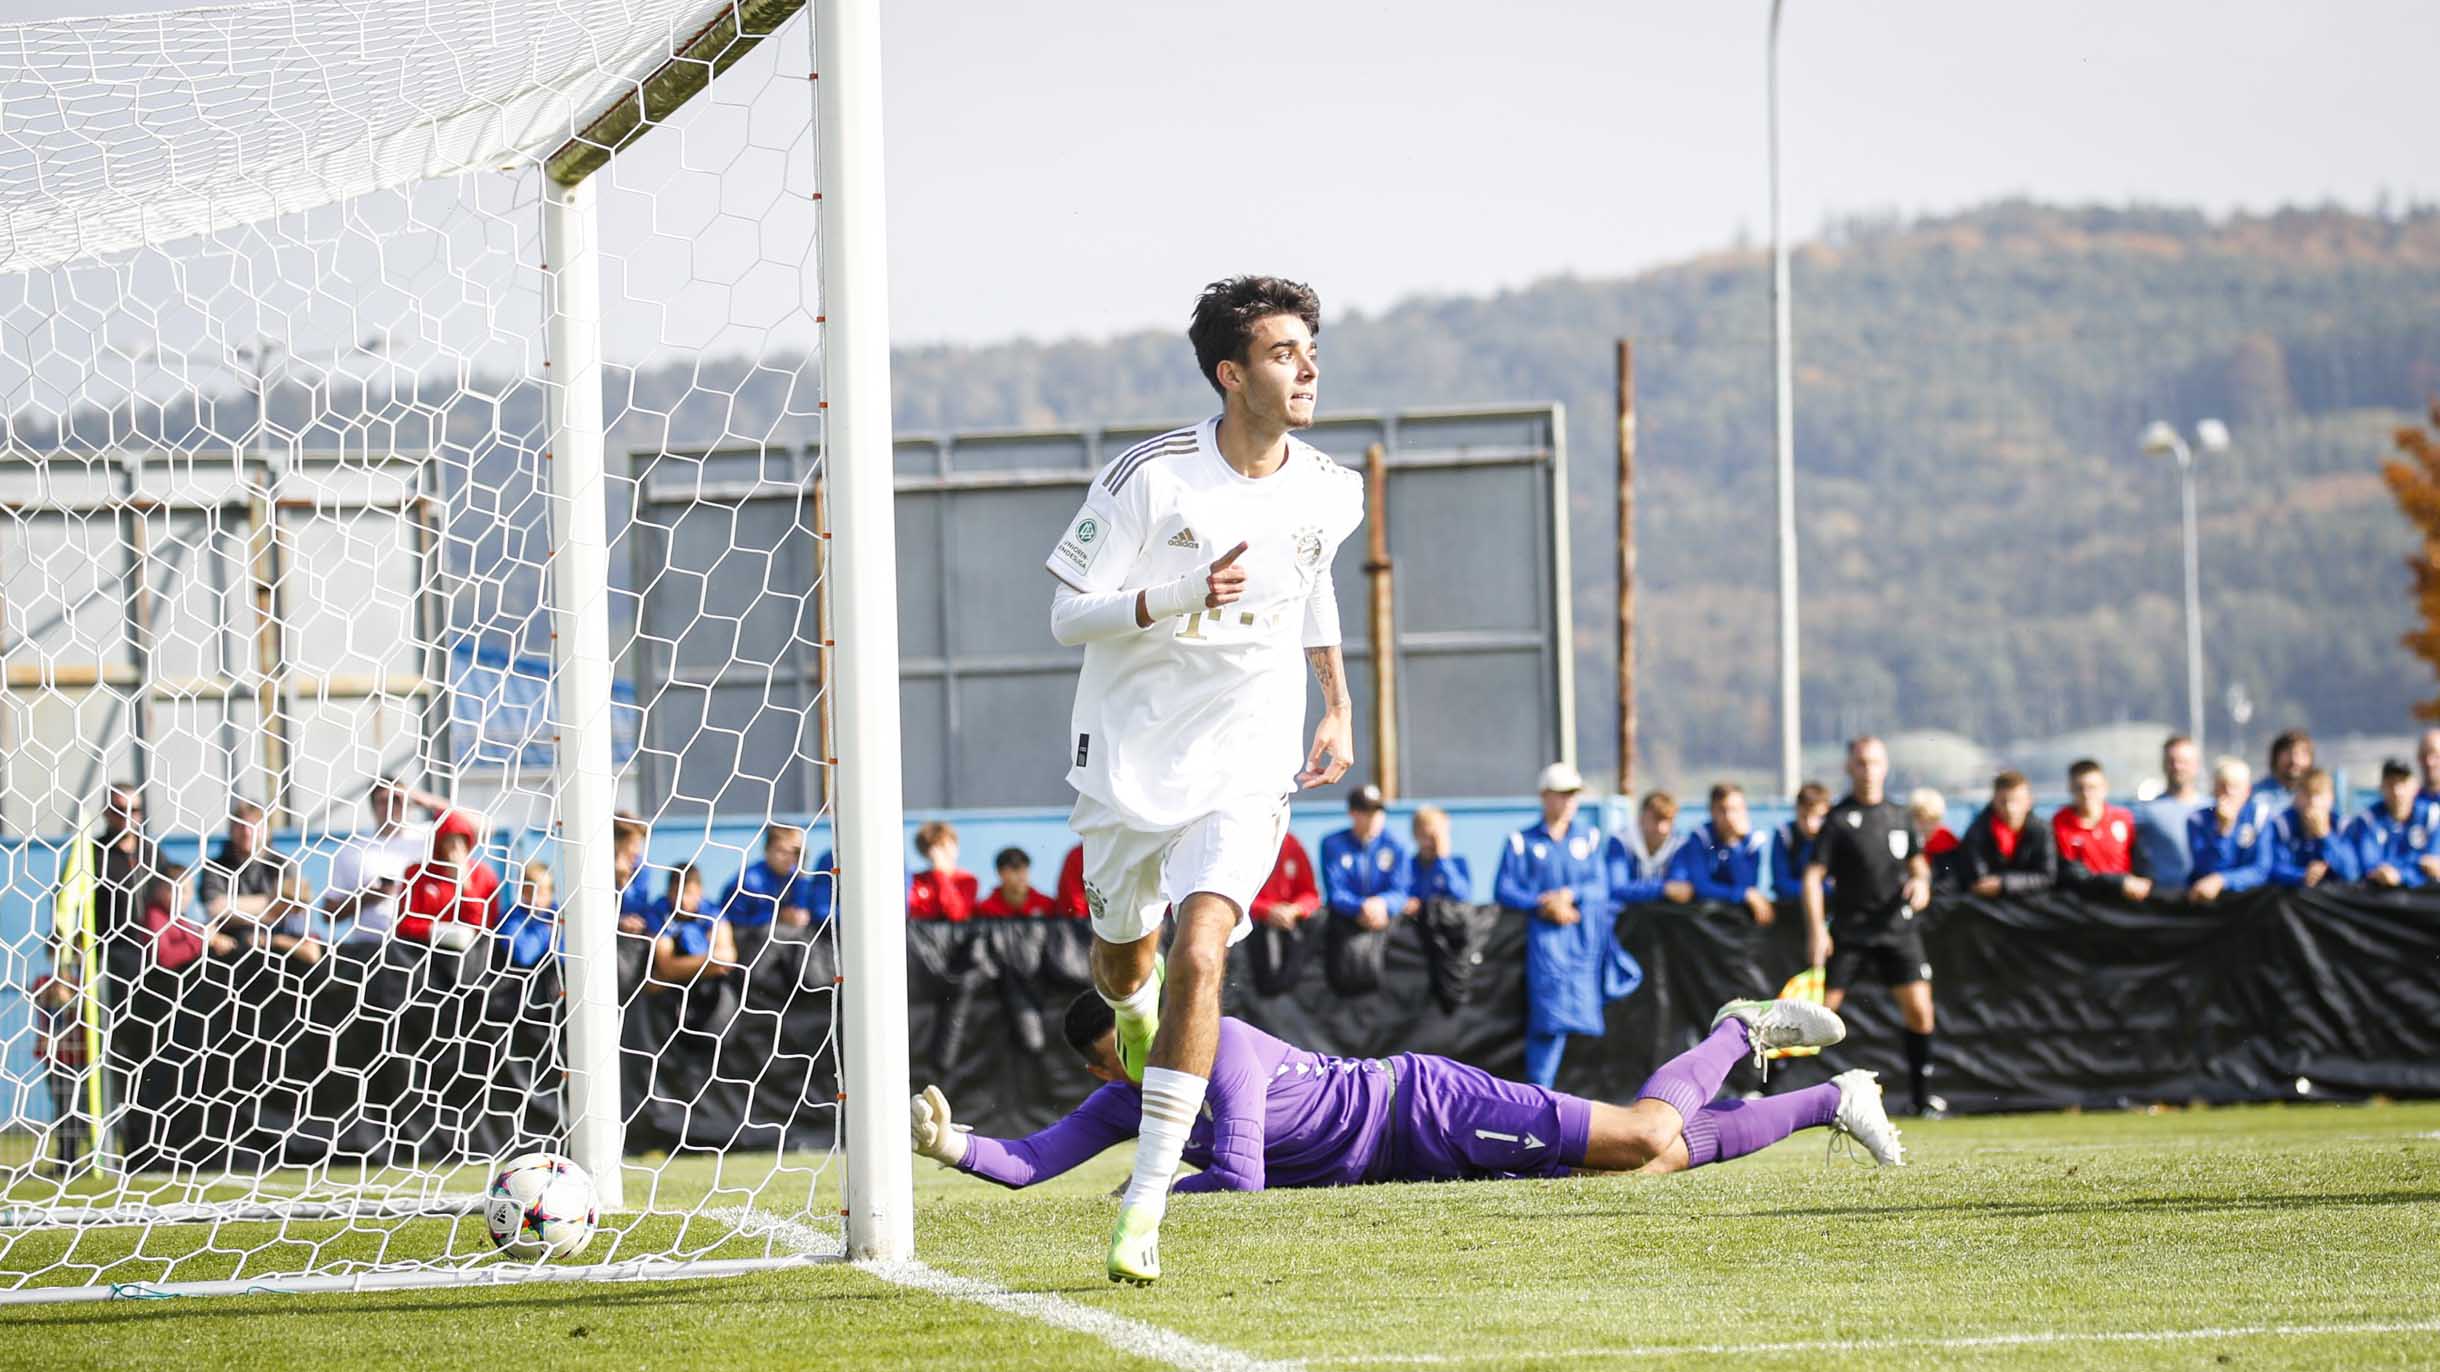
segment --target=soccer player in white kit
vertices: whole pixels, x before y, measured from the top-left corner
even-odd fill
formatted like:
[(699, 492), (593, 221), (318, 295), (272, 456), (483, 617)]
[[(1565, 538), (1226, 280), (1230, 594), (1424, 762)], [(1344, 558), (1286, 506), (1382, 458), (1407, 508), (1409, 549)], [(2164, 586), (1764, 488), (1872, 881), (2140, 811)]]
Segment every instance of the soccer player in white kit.
[[(1307, 286), (1270, 277), (1234, 277), (1204, 289), (1188, 331), (1201, 371), (1223, 400), (1220, 416), (1137, 444), (1103, 469), (1045, 563), (1056, 580), (1052, 617), (1055, 638), (1086, 649), (1073, 712), (1069, 781), (1079, 794), (1070, 822), (1082, 841), (1097, 990), (1115, 1009), (1120, 1062), (1142, 1085), (1143, 1113), (1134, 1166), (1112, 1235), (1106, 1272), (1114, 1282), (1158, 1279), (1158, 1225), (1213, 1066), (1227, 949), (1252, 930), (1248, 907), (1275, 864), (1293, 791), (1338, 781), (1351, 763), (1353, 733), (1330, 564), (1340, 543), (1362, 523), (1362, 477), (1289, 434), (1312, 423), (1318, 384), (1319, 300)], [(1303, 736), (1305, 689), (1302, 656), (1320, 685), (1326, 708), (1307, 749)], [(1178, 922), (1166, 965), (1156, 946), (1165, 910)]]

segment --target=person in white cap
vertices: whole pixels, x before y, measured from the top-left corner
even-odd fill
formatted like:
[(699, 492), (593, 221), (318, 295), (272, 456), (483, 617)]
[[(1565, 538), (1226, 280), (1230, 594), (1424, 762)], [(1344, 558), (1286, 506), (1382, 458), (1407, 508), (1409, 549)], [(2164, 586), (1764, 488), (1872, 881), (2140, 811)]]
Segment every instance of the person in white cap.
[(1497, 905), (1528, 918), (1526, 962), (1528, 1017), (1525, 1054), (1527, 1081), (1544, 1088), (1554, 1085), (1569, 1033), (1601, 1035), (1605, 1003), (1631, 992), (1641, 981), (1641, 969), (1614, 939), (1615, 916), (1601, 862), (1602, 836), (1597, 827), (1576, 817), (1584, 781), (1573, 766), (1558, 761), (1543, 769), (1537, 781), (1543, 818), (1511, 836), (1504, 847), (1493, 891)]

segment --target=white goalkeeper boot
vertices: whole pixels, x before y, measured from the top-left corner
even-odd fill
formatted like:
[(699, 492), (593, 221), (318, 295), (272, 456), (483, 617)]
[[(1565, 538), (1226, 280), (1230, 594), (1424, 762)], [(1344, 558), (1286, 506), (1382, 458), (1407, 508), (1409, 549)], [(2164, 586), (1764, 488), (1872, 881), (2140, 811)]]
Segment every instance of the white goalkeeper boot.
[(1876, 1073), (1859, 1069), (1838, 1074), (1832, 1080), (1839, 1090), (1840, 1100), (1832, 1127), (1834, 1143), (1840, 1135), (1852, 1139), (1870, 1154), (1878, 1166), (1905, 1166), (1905, 1152), (1898, 1129), (1887, 1115)]
[(1823, 1006), (1806, 1000), (1784, 999), (1770, 1000), (1739, 1000), (1726, 1003), (1715, 1016), (1712, 1028), (1733, 1017), (1747, 1026), (1757, 1068), (1764, 1064), (1768, 1051), (1800, 1047), (1826, 1047), (1842, 1042), (1846, 1031), (1840, 1016)]

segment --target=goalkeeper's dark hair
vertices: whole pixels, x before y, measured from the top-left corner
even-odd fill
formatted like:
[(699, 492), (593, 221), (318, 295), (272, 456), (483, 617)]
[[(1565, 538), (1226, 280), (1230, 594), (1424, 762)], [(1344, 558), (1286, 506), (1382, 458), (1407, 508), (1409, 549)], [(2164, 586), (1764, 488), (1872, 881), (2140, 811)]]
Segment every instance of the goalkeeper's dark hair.
[(1094, 1048), (1102, 1036), (1115, 1029), (1115, 1012), (1095, 990), (1088, 989), (1074, 998), (1066, 1010), (1063, 1022), (1063, 1036), (1071, 1048), (1090, 1065), (1094, 1060)]
[(1217, 393), (1226, 394), (1215, 369), (1224, 360), (1246, 365), (1253, 327), (1262, 319), (1283, 314), (1298, 316), (1316, 338), (1322, 330), (1319, 296), (1307, 285), (1277, 277), (1248, 275), (1227, 278), (1207, 285), (1195, 304), (1188, 331), (1200, 372)]

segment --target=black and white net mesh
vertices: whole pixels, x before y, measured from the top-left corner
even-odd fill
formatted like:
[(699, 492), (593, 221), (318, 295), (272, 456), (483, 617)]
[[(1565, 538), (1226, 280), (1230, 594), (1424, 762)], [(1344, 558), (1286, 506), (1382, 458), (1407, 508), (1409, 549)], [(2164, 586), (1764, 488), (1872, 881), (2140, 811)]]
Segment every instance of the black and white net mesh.
[(826, 729), (816, 151), (810, 24), (798, 1), (298, 1), (0, 29), (0, 982), (0, 1300), (191, 1289), (300, 1289), (568, 1275), (500, 1260), (475, 1208), (496, 1161), (535, 1148), (571, 1154), (596, 1173), (604, 1201), (592, 1275), (704, 1273), (837, 1251), (841, 1179)]

